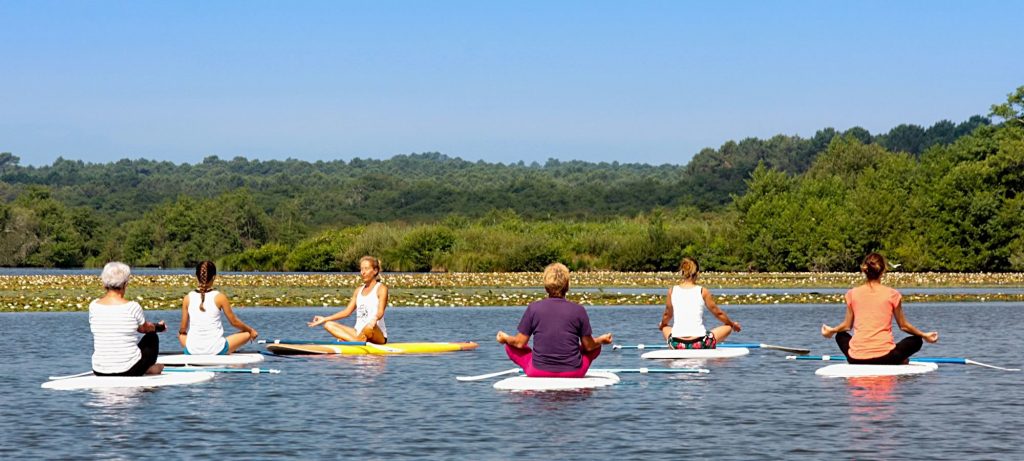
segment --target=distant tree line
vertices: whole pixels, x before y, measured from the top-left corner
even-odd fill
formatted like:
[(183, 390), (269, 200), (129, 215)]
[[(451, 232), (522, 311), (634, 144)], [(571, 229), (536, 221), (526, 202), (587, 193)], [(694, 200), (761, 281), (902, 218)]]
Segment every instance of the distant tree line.
[(538, 269), (556, 258), (577, 269), (672, 270), (682, 255), (694, 255), (710, 270), (851, 270), (866, 251), (880, 250), (912, 270), (1024, 270), (1024, 239), (1021, 235), (1024, 200), (1024, 147), (1022, 143), (1024, 86), (990, 112), (1001, 124), (979, 115), (959, 124), (944, 121), (927, 128), (904, 124), (876, 137), (861, 128), (820, 130), (811, 139), (789, 136), (728, 142), (716, 150), (704, 149), (686, 166), (548, 161), (543, 164), (469, 162), (434, 153), (396, 156), (390, 159), (316, 162), (208, 158), (196, 165), (137, 160), (98, 164), (59, 159), (47, 167), (22, 166), (12, 153), (0, 153), (0, 266), (95, 267), (115, 258), (139, 266), (182, 267), (213, 257), (229, 268), (244, 270), (352, 270), (361, 254), (381, 255), (387, 270), (513, 271)]

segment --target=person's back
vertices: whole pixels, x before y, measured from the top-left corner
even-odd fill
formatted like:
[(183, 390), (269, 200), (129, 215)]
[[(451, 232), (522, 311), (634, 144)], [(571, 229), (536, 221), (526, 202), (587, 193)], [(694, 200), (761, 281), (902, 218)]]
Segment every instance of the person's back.
[(703, 314), (706, 307), (702, 293), (702, 288), (699, 284), (686, 287), (676, 285), (672, 290), (671, 296), (672, 300), (674, 322), (672, 328), (671, 337), (682, 338), (704, 336), (707, 332), (703, 320)]
[(581, 362), (580, 337), (592, 335), (589, 319), (584, 307), (563, 298), (550, 297), (533, 303), (528, 306), (518, 328), (520, 332), (533, 336), (533, 363), (539, 369), (558, 372), (579, 369)]
[(216, 297), (220, 294), (216, 289), (202, 294), (196, 291), (189, 292), (188, 296), (189, 302), (188, 308), (189, 324), (185, 347), (189, 354), (219, 354), (223, 349), (225, 344), (224, 331), (221, 316), (221, 310), (216, 304)]
[(881, 356), (892, 350), (895, 346), (892, 329), (893, 314), (901, 299), (900, 293), (894, 289), (877, 283), (861, 285), (850, 290), (845, 295), (846, 302), (854, 312), (853, 328), (854, 333), (850, 342), (849, 355), (854, 358), (865, 359)]
[(89, 307), (89, 315), (90, 329), (94, 338), (94, 352), (92, 356), (92, 369), (102, 373), (121, 373), (132, 367), (141, 357), (141, 352), (137, 344), (137, 329), (144, 321), (141, 305), (133, 301), (122, 304), (110, 305), (101, 303), (97, 301), (92, 302)]

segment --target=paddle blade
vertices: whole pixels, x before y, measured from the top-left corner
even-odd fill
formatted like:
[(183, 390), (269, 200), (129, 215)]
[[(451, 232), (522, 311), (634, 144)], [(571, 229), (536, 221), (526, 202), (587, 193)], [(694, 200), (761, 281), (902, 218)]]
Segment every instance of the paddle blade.
[(788, 347), (784, 346), (780, 346), (767, 344), (760, 344), (760, 348), (765, 349), (777, 350), (796, 354), (801, 355), (806, 355), (810, 353), (810, 349)]
[(463, 382), (484, 380), (500, 376), (511, 374), (516, 374), (522, 371), (518, 368), (511, 369), (487, 374), (472, 376), (457, 376), (456, 379)]

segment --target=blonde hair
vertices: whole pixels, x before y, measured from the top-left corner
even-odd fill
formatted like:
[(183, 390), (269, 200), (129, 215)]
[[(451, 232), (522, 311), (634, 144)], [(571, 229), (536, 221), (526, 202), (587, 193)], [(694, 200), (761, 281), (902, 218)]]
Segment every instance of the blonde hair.
[(109, 262), (104, 267), (100, 277), (105, 290), (119, 290), (125, 287), (130, 277), (130, 269), (128, 265), (120, 262)]
[(543, 275), (543, 281), (545, 289), (550, 297), (564, 297), (568, 290), (569, 286), (569, 270), (564, 264), (556, 262), (545, 267)]
[(378, 258), (368, 255), (359, 258), (358, 264), (361, 268), (362, 262), (366, 261), (370, 263), (372, 268), (377, 271), (375, 278), (378, 282), (382, 282), (381, 271), (381, 266), (380, 261)]
[(680, 273), (681, 277), (685, 280), (695, 280), (700, 270), (698, 262), (694, 259), (687, 257), (688, 258), (683, 258), (680, 264)]

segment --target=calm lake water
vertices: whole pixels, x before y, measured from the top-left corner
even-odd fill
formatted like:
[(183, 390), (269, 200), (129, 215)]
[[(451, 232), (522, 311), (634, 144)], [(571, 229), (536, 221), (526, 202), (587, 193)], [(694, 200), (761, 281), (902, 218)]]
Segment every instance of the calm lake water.
[[(373, 459), (700, 459), (1024, 459), (1024, 374), (958, 365), (941, 365), (937, 372), (911, 377), (854, 381), (820, 378), (813, 373), (822, 363), (787, 361), (781, 352), (755, 350), (747, 357), (701, 362), (641, 362), (638, 353), (605, 350), (595, 367), (683, 366), (700, 365), (713, 370), (705, 375), (621, 375), (622, 384), (586, 392), (516, 394), (494, 390), (493, 381), (462, 383), (453, 377), (502, 370), (513, 367), (492, 337), (498, 328), (514, 332), (523, 308), (391, 308), (387, 317), (393, 341), (478, 341), (482, 346), (476, 351), (426, 356), (269, 358), (262, 366), (283, 369), (280, 375), (220, 374), (207, 383), (136, 391), (52, 391), (38, 387), (50, 375), (87, 371), (92, 345), (86, 313), (0, 313), (0, 330), (9, 346), (0, 351), (0, 385), (7, 391), (0, 403), (0, 459), (182, 459), (368, 458)], [(966, 357), (993, 364), (1021, 367), (1024, 342), (1020, 335), (1024, 303), (947, 304), (906, 305), (910, 320), (923, 329), (940, 331), (940, 343), (926, 346), (921, 355)], [(815, 353), (838, 354), (835, 344), (817, 334), (821, 322), (838, 323), (844, 310), (838, 305), (727, 306), (745, 330), (731, 340), (808, 347)], [(589, 307), (596, 334), (612, 330), (619, 344), (658, 343), (657, 325), (662, 307)], [(305, 327), (306, 319), (334, 311), (322, 308), (247, 308), (237, 313), (266, 337), (328, 339), (325, 331)], [(181, 314), (175, 311), (147, 311), (148, 320), (166, 319), (175, 332)], [(173, 335), (162, 335), (164, 350), (179, 350)]]

